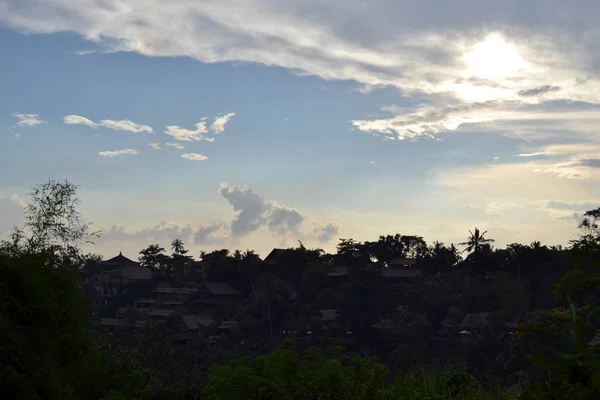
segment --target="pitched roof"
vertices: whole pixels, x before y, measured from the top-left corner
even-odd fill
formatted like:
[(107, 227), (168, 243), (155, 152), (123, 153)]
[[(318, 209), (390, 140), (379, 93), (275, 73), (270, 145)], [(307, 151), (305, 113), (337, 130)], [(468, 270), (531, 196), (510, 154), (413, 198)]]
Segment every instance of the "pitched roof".
[(265, 263), (270, 264), (276, 264), (280, 261), (279, 258), (280, 257), (288, 250), (286, 249), (274, 248), (264, 260)]
[(213, 294), (220, 295), (237, 295), (240, 293), (232, 287), (227, 283), (210, 282), (206, 282), (205, 285), (208, 290)]
[(120, 252), (119, 255), (112, 258), (108, 260), (104, 261), (104, 263), (111, 263), (130, 264), (137, 264), (136, 262), (122, 255), (122, 252)]
[(178, 287), (173, 287), (171, 286), (167, 283), (161, 283), (154, 289), (154, 293), (163, 293), (186, 294), (191, 294), (196, 292), (197, 290), (196, 288)]
[(175, 310), (161, 309), (152, 309), (148, 314), (149, 316), (164, 317), (168, 317), (176, 312)]
[(418, 278), (422, 277), (422, 273), (419, 269), (399, 268), (391, 268), (383, 268), (381, 272), (381, 277), (392, 278)]
[(181, 317), (184, 322), (187, 328), (193, 330), (198, 329), (201, 327), (206, 327), (211, 325), (214, 321), (210, 316), (204, 315), (184, 315)]

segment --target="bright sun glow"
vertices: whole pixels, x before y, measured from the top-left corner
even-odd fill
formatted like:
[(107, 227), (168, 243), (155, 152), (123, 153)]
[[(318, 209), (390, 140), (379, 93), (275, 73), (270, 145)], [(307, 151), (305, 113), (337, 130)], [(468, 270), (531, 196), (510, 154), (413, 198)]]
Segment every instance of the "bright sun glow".
[(467, 74), (477, 78), (493, 80), (501, 79), (516, 75), (525, 67), (525, 63), (519, 54), (516, 48), (510, 44), (498, 34), (490, 34), (482, 41), (476, 44), (463, 58), (467, 66)]

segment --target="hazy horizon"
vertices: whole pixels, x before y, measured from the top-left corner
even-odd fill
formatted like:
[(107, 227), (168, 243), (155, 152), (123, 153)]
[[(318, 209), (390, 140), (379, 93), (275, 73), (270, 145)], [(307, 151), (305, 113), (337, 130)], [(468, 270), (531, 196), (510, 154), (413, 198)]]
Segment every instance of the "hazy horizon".
[(595, 1), (534, 1), (524, 2), (460, 0), (451, 3), (379, 0), (371, 2), (313, 1), (134, 1), (0, 0), (0, 88), (0, 124), (4, 129), (0, 143), (0, 237), (21, 221), (22, 207), (33, 184), (66, 179), (80, 186), (81, 210), (104, 234), (89, 250), (109, 258), (121, 252), (132, 259), (148, 244), (158, 243), (167, 248), (172, 239), (181, 238), (192, 255), (220, 248), (256, 250), (263, 258), (274, 247), (296, 246), (299, 239), (307, 246), (333, 251), (340, 237), (372, 241), (385, 234), (419, 235), (429, 242), (457, 243), (466, 240), (469, 230), (479, 227), (501, 247), (513, 242), (564, 245), (576, 235), (578, 215), (600, 205), (600, 75), (600, 30), (596, 27), (600, 4)]

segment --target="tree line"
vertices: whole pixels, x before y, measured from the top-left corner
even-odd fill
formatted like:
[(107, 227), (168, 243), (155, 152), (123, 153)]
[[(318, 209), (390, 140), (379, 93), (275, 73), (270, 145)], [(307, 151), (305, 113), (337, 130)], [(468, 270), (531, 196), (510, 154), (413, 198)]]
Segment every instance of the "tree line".
[[(389, 368), (376, 359), (355, 356), (336, 346), (325, 352), (315, 347), (302, 352), (288, 339), (273, 353), (256, 357), (243, 357), (205, 370), (178, 360), (160, 332), (145, 331), (135, 353), (90, 330), (89, 307), (82, 287), (81, 272), (89, 258), (78, 247), (97, 236), (78, 214), (77, 187), (68, 182), (51, 181), (34, 187), (26, 211), (26, 223), (0, 244), (0, 385), (9, 398), (36, 399), (241, 399), (456, 399), (594, 399), (600, 396), (600, 365), (596, 347), (587, 343), (598, 325), (598, 264), (600, 253), (599, 209), (588, 211), (581, 225), (582, 234), (566, 248), (516, 244), (495, 250), (483, 232), (474, 229), (465, 245), (468, 254), (463, 261), (457, 247), (435, 243), (428, 247), (421, 237), (383, 236), (373, 242), (340, 241), (336, 255), (299, 247), (291, 255), (305, 266), (304, 271), (290, 271), (286, 279), (298, 278), (310, 297), (316, 293), (316, 303), (340, 305), (342, 315), (359, 329), (372, 323), (372, 315), (385, 315), (392, 303), (386, 301), (384, 291), (379, 291), (369, 267), (375, 263), (387, 264), (399, 256), (418, 258), (427, 272), (424, 281), (401, 299), (410, 309), (442, 319), (442, 300), (467, 310), (481, 309), (481, 304), (469, 303), (488, 299), (490, 308), (502, 306), (519, 313), (524, 301), (529, 309), (546, 308), (539, 318), (519, 325), (515, 332), (528, 351), (528, 361), (540, 374), (531, 382), (521, 382), (511, 391), (481, 383), (461, 368), (412, 369), (392, 377)], [(251, 252), (203, 252), (202, 259), (211, 261), (207, 273), (234, 277), (244, 273), (250, 278), (239, 279), (256, 298), (262, 298), (273, 315), (277, 291), (268, 292), (270, 275), (261, 275), (261, 271), (241, 271), (243, 265), (254, 265)], [(179, 241), (168, 263), (161, 255), (160, 247), (141, 255), (143, 261), (168, 274), (183, 274), (189, 257)], [(316, 273), (342, 262), (356, 278), (336, 292), (315, 282)], [(512, 291), (496, 297), (468, 294), (498, 285), (497, 293)], [(548, 284), (552, 289), (549, 294), (538, 287)], [(510, 281), (499, 284), (501, 275)], [(462, 279), (445, 279), (458, 274)], [(375, 285), (371, 290), (365, 282)]]

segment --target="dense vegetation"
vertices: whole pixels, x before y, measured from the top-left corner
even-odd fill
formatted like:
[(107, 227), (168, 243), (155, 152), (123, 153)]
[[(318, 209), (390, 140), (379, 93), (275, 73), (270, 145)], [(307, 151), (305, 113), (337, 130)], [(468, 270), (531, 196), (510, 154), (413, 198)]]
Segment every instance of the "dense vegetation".
[[(291, 339), (283, 340), (275, 351), (259, 355), (219, 357), (210, 349), (199, 349), (204, 364), (191, 364), (174, 353), (161, 329), (148, 327), (138, 336), (135, 350), (119, 345), (95, 328), (93, 311), (89, 305), (81, 277), (92, 255), (83, 255), (78, 245), (95, 237), (77, 213), (76, 186), (52, 181), (34, 188), (26, 213), (26, 224), (0, 245), (0, 386), (10, 399), (242, 399), (533, 399), (600, 399), (600, 364), (595, 347), (587, 344), (598, 327), (598, 265), (600, 252), (599, 209), (587, 212), (581, 225), (582, 233), (568, 248), (512, 244), (503, 249), (494, 249), (486, 233), (475, 229), (464, 244), (468, 256), (463, 261), (458, 248), (435, 242), (431, 247), (418, 236), (383, 236), (373, 242), (340, 241), (336, 255), (299, 247), (288, 253), (290, 268), (273, 274), (262, 270), (253, 253), (220, 251), (200, 254), (210, 279), (230, 281), (247, 299), (231, 309), (214, 311), (226, 315), (234, 315), (249, 327), (264, 322), (265, 336), (273, 338), (278, 330), (303, 320), (303, 309), (338, 308), (340, 331), (352, 330), (358, 347), (383, 339), (373, 333), (372, 325), (385, 317), (405, 327), (395, 350), (383, 352), (381, 358), (361, 357), (339, 346), (305, 346)], [(466, 313), (500, 309), (507, 315), (529, 315), (515, 330), (517, 338), (506, 349), (483, 331), (479, 337), (461, 341), (461, 352), (452, 356), (430, 346), (431, 340), (446, 318), (460, 319)], [(372, 265), (386, 264), (398, 256), (417, 258), (426, 275), (419, 283), (394, 291), (382, 286)], [(174, 278), (199, 272), (185, 269), (190, 257), (180, 241), (173, 242), (173, 255), (167, 256), (157, 244), (141, 251), (141, 263)], [(284, 304), (286, 295), (282, 282), (297, 281), (297, 303), (291, 323)], [(322, 276), (340, 264), (349, 267), (349, 279), (333, 285)], [(528, 371), (516, 381), (513, 372)]]

